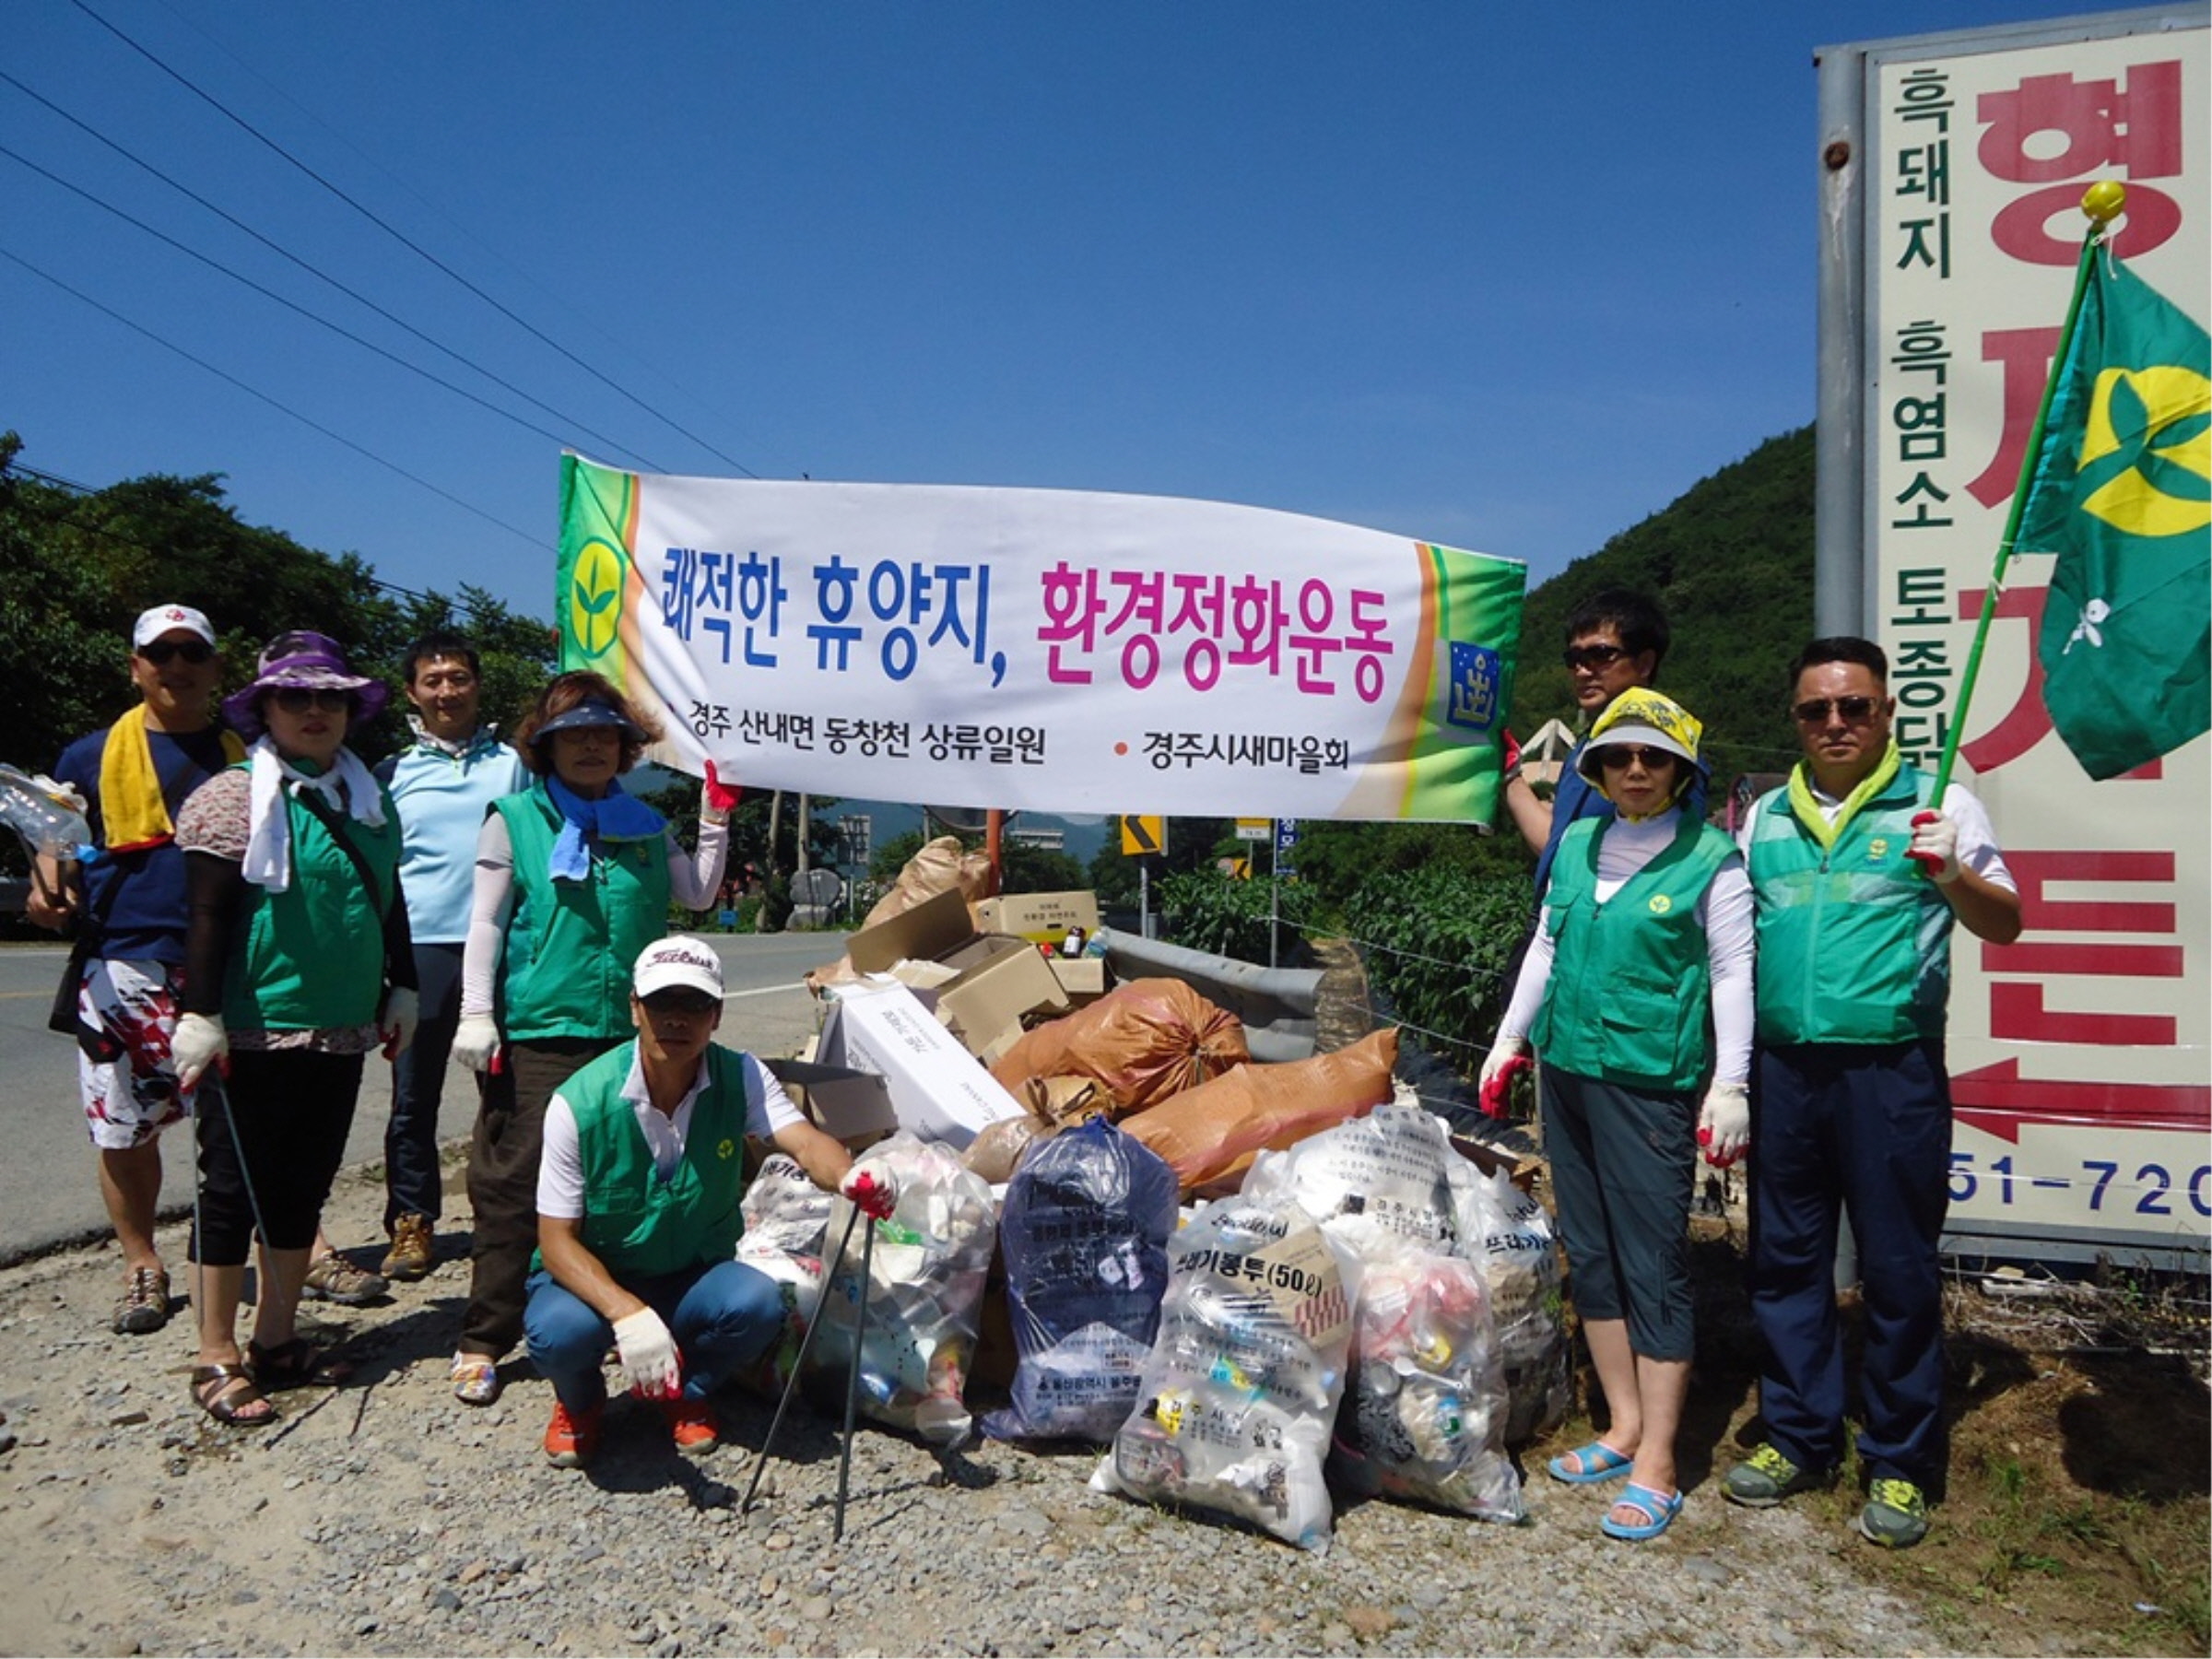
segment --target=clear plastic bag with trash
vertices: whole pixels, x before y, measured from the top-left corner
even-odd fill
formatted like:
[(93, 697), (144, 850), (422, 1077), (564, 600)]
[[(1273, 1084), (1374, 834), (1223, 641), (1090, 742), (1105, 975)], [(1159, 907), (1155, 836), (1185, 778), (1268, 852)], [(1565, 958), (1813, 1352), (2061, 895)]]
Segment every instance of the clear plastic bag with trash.
[(1152, 1348), (1168, 1279), (1168, 1243), (1179, 1224), (1178, 1188), (1172, 1170), (1143, 1144), (1098, 1117), (1038, 1144), (1026, 1154), (1009, 1182), (999, 1222), (1000, 1247), (1018, 1359), (1008, 1407), (985, 1415), (981, 1427), (990, 1438), (1111, 1440), (1135, 1406), (1141, 1372)]
[(1170, 1245), (1171, 1275), (1157, 1338), (1140, 1381), (1137, 1404), (1090, 1479), (1094, 1489), (1233, 1516), (1301, 1547), (1324, 1552), (1332, 1537), (1333, 1512), (1324, 1470), (1328, 1446), (1344, 1392), (1346, 1361), (1360, 1275), (1359, 1258), (1293, 1204), (1258, 1204), (1239, 1196), (1202, 1206)]
[(744, 1229), (735, 1251), (735, 1259), (760, 1271), (778, 1285), (782, 1300), (785, 1325), (776, 1343), (737, 1380), (773, 1398), (787, 1380), (806, 1325), (816, 1315), (824, 1268), (824, 1240), (836, 1195), (818, 1186), (789, 1154), (776, 1153), (765, 1159), (740, 1202)]
[[(807, 1355), (806, 1380), (816, 1390), (841, 1400), (852, 1359), (864, 1253), (860, 1227), (875, 1226), (875, 1242), (866, 1289), (866, 1326), (860, 1346), (858, 1407), (865, 1416), (941, 1445), (958, 1445), (968, 1438), (973, 1422), (962, 1397), (980, 1325), (984, 1284), (995, 1245), (996, 1205), (989, 1186), (947, 1148), (902, 1131), (863, 1154), (855, 1167), (875, 1171), (897, 1194), (894, 1213), (886, 1220), (857, 1225), (841, 1269), (822, 1287), (818, 1329)], [(834, 1198), (825, 1235), (827, 1250), (843, 1234), (849, 1200)]]
[(92, 837), (85, 816), (88, 806), (76, 790), (44, 774), (25, 772), (11, 766), (0, 765), (0, 823), (13, 830), (30, 853), (63, 859), (78, 857)]
[(1486, 1175), (1464, 1159), (1453, 1183), (1458, 1209), (1459, 1253), (1481, 1267), (1488, 1284), (1497, 1346), (1509, 1393), (1506, 1443), (1520, 1446), (1563, 1420), (1571, 1404), (1571, 1383), (1564, 1314), (1564, 1270), (1548, 1214), (1535, 1198), (1521, 1191), (1502, 1171)]
[(1503, 1448), (1509, 1395), (1494, 1337), (1487, 1280), (1477, 1264), (1401, 1241), (1375, 1241), (1367, 1248), (1350, 1354), (1350, 1378), (1328, 1470), (1338, 1490), (1356, 1497), (1388, 1496), (1500, 1523), (1518, 1523), (1525, 1514), (1520, 1479)]
[(1376, 1106), (1370, 1114), (1335, 1124), (1280, 1151), (1261, 1153), (1241, 1184), (1242, 1196), (1261, 1202), (1291, 1201), (1322, 1224), (1359, 1242), (1373, 1235), (1448, 1250), (1457, 1239), (1460, 1205), (1453, 1187), (1453, 1165), (1466, 1162), (1452, 1148), (1443, 1122), (1418, 1106), (1393, 1102)]

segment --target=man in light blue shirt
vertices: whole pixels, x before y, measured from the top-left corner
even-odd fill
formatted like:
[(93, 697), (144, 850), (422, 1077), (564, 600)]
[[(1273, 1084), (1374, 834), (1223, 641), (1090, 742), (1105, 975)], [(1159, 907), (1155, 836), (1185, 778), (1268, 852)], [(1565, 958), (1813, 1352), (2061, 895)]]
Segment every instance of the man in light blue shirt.
[(434, 1226), (441, 1211), (437, 1127), (447, 1060), (459, 1016), (462, 959), (472, 903), (475, 854), (479, 831), (492, 801), (527, 788), (531, 776), (515, 751), (479, 722), (480, 666), (477, 653), (466, 640), (449, 633), (432, 633), (415, 642), (404, 659), (403, 673), (418, 741), (377, 769), (396, 804), (403, 833), (401, 872), (420, 985), (420, 1019), (412, 1044), (394, 1062), (393, 1106), (386, 1135), (386, 1228), (393, 1244), (381, 1267), (387, 1278), (420, 1279), (435, 1265)]

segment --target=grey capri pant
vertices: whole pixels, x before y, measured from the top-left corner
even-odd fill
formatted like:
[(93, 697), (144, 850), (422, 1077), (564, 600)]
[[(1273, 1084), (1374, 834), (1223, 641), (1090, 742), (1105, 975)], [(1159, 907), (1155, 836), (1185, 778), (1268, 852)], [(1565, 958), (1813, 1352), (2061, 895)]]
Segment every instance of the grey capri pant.
[(1693, 1300), (1689, 1276), (1687, 1224), (1694, 1181), (1696, 1100), (1692, 1095), (1640, 1092), (1546, 1065), (1540, 1074), (1544, 1133), (1575, 1306), (1584, 1321), (1625, 1319), (1632, 1351), (1655, 1360), (1688, 1360), (1693, 1356)]

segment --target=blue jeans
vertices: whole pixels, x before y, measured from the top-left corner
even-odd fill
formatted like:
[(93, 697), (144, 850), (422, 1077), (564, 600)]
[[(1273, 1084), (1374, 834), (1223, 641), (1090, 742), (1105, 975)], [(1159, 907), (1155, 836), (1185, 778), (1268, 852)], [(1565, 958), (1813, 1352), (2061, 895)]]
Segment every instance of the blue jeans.
[[(685, 1398), (702, 1400), (735, 1371), (760, 1356), (776, 1337), (785, 1316), (780, 1286), (755, 1268), (733, 1260), (668, 1275), (623, 1281), (624, 1287), (653, 1309), (668, 1325), (682, 1357)], [(606, 1398), (602, 1362), (614, 1339), (612, 1324), (539, 1268), (529, 1276), (524, 1324), (527, 1353), (572, 1416), (597, 1408)]]

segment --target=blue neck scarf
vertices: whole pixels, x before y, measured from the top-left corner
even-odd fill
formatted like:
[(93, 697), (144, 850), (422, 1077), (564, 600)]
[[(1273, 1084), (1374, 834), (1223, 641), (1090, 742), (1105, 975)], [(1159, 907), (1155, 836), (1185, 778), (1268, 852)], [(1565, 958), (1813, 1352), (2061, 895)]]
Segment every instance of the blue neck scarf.
[(548, 796), (564, 819), (549, 860), (549, 873), (554, 879), (582, 880), (589, 878), (594, 841), (641, 841), (662, 836), (665, 820), (648, 805), (625, 794), (618, 781), (609, 781), (607, 794), (596, 800), (582, 798), (549, 772), (545, 781)]

